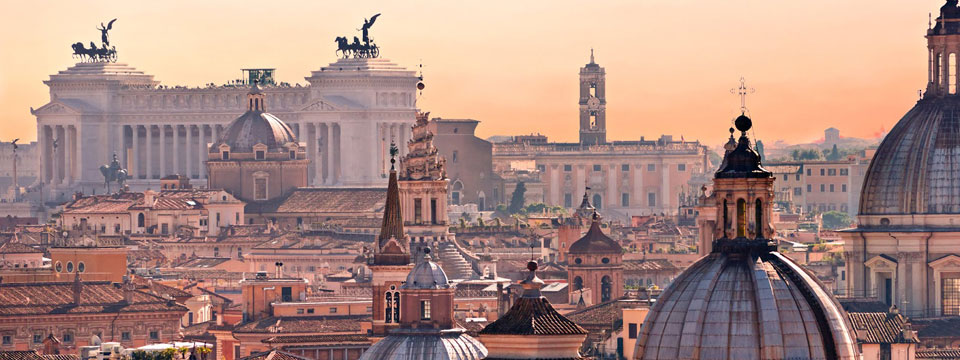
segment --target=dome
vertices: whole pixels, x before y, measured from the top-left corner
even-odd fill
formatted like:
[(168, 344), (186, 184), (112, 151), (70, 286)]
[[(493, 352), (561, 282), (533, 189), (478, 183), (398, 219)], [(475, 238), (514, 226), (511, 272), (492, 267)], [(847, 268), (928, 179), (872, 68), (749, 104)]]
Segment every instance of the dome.
[[(231, 152), (240, 153), (252, 153), (254, 145), (261, 144), (266, 145), (268, 152), (287, 152), (286, 145), (297, 142), (297, 138), (290, 126), (272, 114), (265, 112), (264, 103), (264, 96), (259, 87), (255, 84), (248, 94), (248, 111), (232, 121), (223, 132), (218, 140), (217, 144), (225, 144), (229, 146)], [(214, 146), (210, 148), (211, 153), (220, 151)]]
[(445, 289), (450, 287), (448, 277), (442, 269), (437, 263), (430, 261), (429, 250), (424, 257), (425, 261), (420, 262), (409, 272), (405, 284), (401, 287), (404, 289)]
[(960, 214), (960, 97), (946, 96), (942, 97), (929, 97), (919, 101), (894, 127), (880, 144), (865, 175), (859, 210), (860, 215)]
[(746, 131), (750, 130), (752, 126), (752, 120), (748, 117), (744, 115), (740, 115), (735, 121), (735, 125), (742, 133), (734, 148), (733, 143), (733, 128), (730, 129), (731, 133), (730, 141), (725, 146), (726, 152), (719, 170), (715, 174), (715, 178), (767, 178), (772, 174), (762, 167), (760, 155), (752, 148), (749, 140), (746, 135)]
[(591, 226), (587, 233), (583, 237), (572, 244), (569, 249), (569, 254), (590, 254), (613, 253), (619, 254), (622, 253), (622, 248), (618, 243), (607, 236), (600, 230), (599, 217), (595, 212)]
[(464, 333), (464, 329), (440, 330), (426, 329), (422, 330), (414, 329), (395, 330), (366, 350), (360, 358), (362, 360), (384, 359), (425, 360), (477, 360), (486, 358), (487, 350), (484, 345), (474, 338)]
[(839, 304), (823, 289), (814, 276), (764, 242), (741, 240), (718, 240), (721, 251), (712, 253), (693, 264), (673, 281), (650, 310), (638, 336), (635, 359), (696, 359), (705, 358), (728, 359), (855, 359), (859, 355), (852, 331)]

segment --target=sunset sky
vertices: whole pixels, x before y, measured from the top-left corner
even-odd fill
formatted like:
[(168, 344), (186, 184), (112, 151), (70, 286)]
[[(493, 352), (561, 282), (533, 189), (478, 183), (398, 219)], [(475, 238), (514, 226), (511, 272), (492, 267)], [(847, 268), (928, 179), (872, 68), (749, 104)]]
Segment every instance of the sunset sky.
[(745, 0), (704, 1), (680, 0), (586, 1), (286, 1), (22, 1), (6, 4), (0, 34), (0, 140), (36, 139), (36, 119), (28, 112), (50, 100), (43, 80), (74, 63), (70, 43), (100, 41), (96, 25), (118, 17), (110, 36), (121, 61), (155, 76), (162, 84), (194, 86), (212, 82), (219, 84), (238, 77), (242, 67), (276, 67), (279, 81), (302, 83), (309, 72), (335, 61), (335, 36), (354, 35), (365, 17), (382, 12), (371, 32), (384, 57), (413, 70), (422, 60), (426, 86), (418, 106), (438, 117), (480, 119), (480, 137), (541, 132), (557, 142), (577, 140), (577, 73), (595, 47), (597, 62), (607, 69), (608, 140), (629, 140), (668, 134), (713, 145), (725, 140), (727, 127), (739, 110), (739, 98), (729, 92), (743, 75), (756, 91), (748, 100), (757, 136), (770, 144), (779, 139), (794, 143), (817, 140), (828, 126), (838, 127), (844, 136), (872, 137), (883, 128), (889, 130), (918, 98), (917, 91), (926, 85), (927, 60), (924, 37), (930, 12), (937, 12), (943, 0), (817, 0), (795, 1)]

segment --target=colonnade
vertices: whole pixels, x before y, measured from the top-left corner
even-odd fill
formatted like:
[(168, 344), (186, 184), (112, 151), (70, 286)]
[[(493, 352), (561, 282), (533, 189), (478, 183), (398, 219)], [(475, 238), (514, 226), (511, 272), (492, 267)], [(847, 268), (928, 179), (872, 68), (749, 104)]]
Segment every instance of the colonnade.
[(159, 179), (167, 175), (180, 174), (192, 179), (200, 179), (206, 176), (205, 162), (208, 158), (208, 145), (217, 140), (225, 127), (217, 124), (200, 124), (196, 125), (120, 125), (117, 136), (123, 139), (121, 146), (122, 151), (117, 154), (132, 179)]
[(78, 155), (78, 147), (79, 131), (74, 125), (41, 125), (40, 130), (40, 146), (42, 166), (41, 171), (41, 179), (45, 184), (56, 185), (68, 185), (80, 178), (81, 161), (82, 157)]

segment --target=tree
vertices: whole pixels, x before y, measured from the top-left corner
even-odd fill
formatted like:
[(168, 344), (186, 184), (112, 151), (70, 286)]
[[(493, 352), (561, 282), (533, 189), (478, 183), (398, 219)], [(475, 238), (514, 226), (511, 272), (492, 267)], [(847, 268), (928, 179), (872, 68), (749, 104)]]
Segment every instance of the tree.
[(524, 206), (524, 198), (526, 190), (524, 182), (518, 182), (517, 185), (512, 194), (511, 200), (508, 209), (509, 213), (514, 214), (519, 213)]
[(836, 161), (841, 159), (842, 155), (836, 144), (834, 144), (831, 151), (830, 151), (829, 155), (826, 155), (826, 159), (832, 161)]
[(835, 230), (850, 227), (852, 223), (852, 221), (850, 217), (847, 213), (838, 211), (829, 211), (822, 214), (822, 224), (824, 229)]

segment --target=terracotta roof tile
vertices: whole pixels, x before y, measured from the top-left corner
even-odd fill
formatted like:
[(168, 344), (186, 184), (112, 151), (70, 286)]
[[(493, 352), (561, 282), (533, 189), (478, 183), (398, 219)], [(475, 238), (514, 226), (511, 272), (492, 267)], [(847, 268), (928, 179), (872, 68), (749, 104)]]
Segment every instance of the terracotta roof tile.
[(600, 228), (599, 221), (594, 220), (586, 235), (572, 244), (569, 249), (569, 253), (593, 254), (602, 253), (622, 253), (622, 247), (615, 241), (603, 233)]
[(542, 297), (538, 298), (530, 298), (520, 297), (508, 312), (494, 322), (485, 327), (479, 334), (514, 335), (572, 335), (587, 334), (586, 330), (557, 312), (550, 304), (548, 300)]
[(926, 349), (922, 350), (916, 350), (916, 359), (932, 359), (953, 360), (960, 359), (960, 349)]
[(383, 211), (386, 195), (386, 189), (356, 188), (299, 188), (290, 193), (287, 197), (263, 203), (250, 203), (246, 205), (246, 212), (251, 214), (258, 213), (377, 213)]
[(862, 343), (877, 344), (908, 343), (914, 343), (918, 342), (914, 335), (906, 339), (903, 335), (903, 330), (905, 321), (902, 315), (896, 314), (874, 312), (866, 313), (859, 313), (853, 312), (847, 315), (856, 333), (858, 342)]
[(279, 334), (306, 333), (359, 333), (361, 330), (361, 322), (370, 320), (370, 315), (362, 315), (360, 316), (323, 316), (301, 317), (270, 317), (240, 325), (234, 331), (238, 333), (275, 333)]
[(140, 291), (135, 291), (131, 302), (125, 304), (123, 291), (118, 284), (111, 283), (105, 281), (83, 282), (81, 289), (80, 305), (75, 305), (73, 299), (73, 282), (30, 283), (0, 284), (0, 317), (42, 314), (114, 313), (123, 312), (167, 311), (186, 312), (186, 308), (171, 301)]
[(35, 350), (23, 350), (19, 351), (0, 351), (0, 360), (79, 360), (79, 355), (68, 354), (47, 355), (41, 354)]
[(345, 343), (358, 343), (369, 344), (370, 342), (368, 335), (362, 334), (319, 334), (315, 335), (294, 335), (276, 336), (262, 340), (263, 343), (272, 344), (292, 344), (315, 343), (336, 343), (340, 344)]
[(17, 254), (38, 253), (42, 253), (42, 251), (27, 245), (17, 242), (13, 242), (11, 241), (0, 245), (0, 254)]
[(631, 300), (622, 298), (615, 300), (593, 305), (567, 314), (566, 317), (572, 321), (586, 328), (595, 327), (611, 328), (618, 321), (622, 324), (623, 309), (628, 309), (646, 307), (650, 305), (645, 301)]
[(269, 351), (255, 354), (245, 357), (241, 358), (241, 360), (309, 360), (309, 359), (274, 349)]
[(915, 319), (911, 320), (912, 324), (917, 331), (920, 338), (925, 338), (948, 337), (952, 338), (957, 336), (957, 329), (960, 329), (960, 317), (950, 317), (946, 318), (924, 319)]
[(664, 259), (648, 259), (644, 260), (629, 260), (623, 262), (624, 271), (678, 271), (679, 269), (668, 260)]

